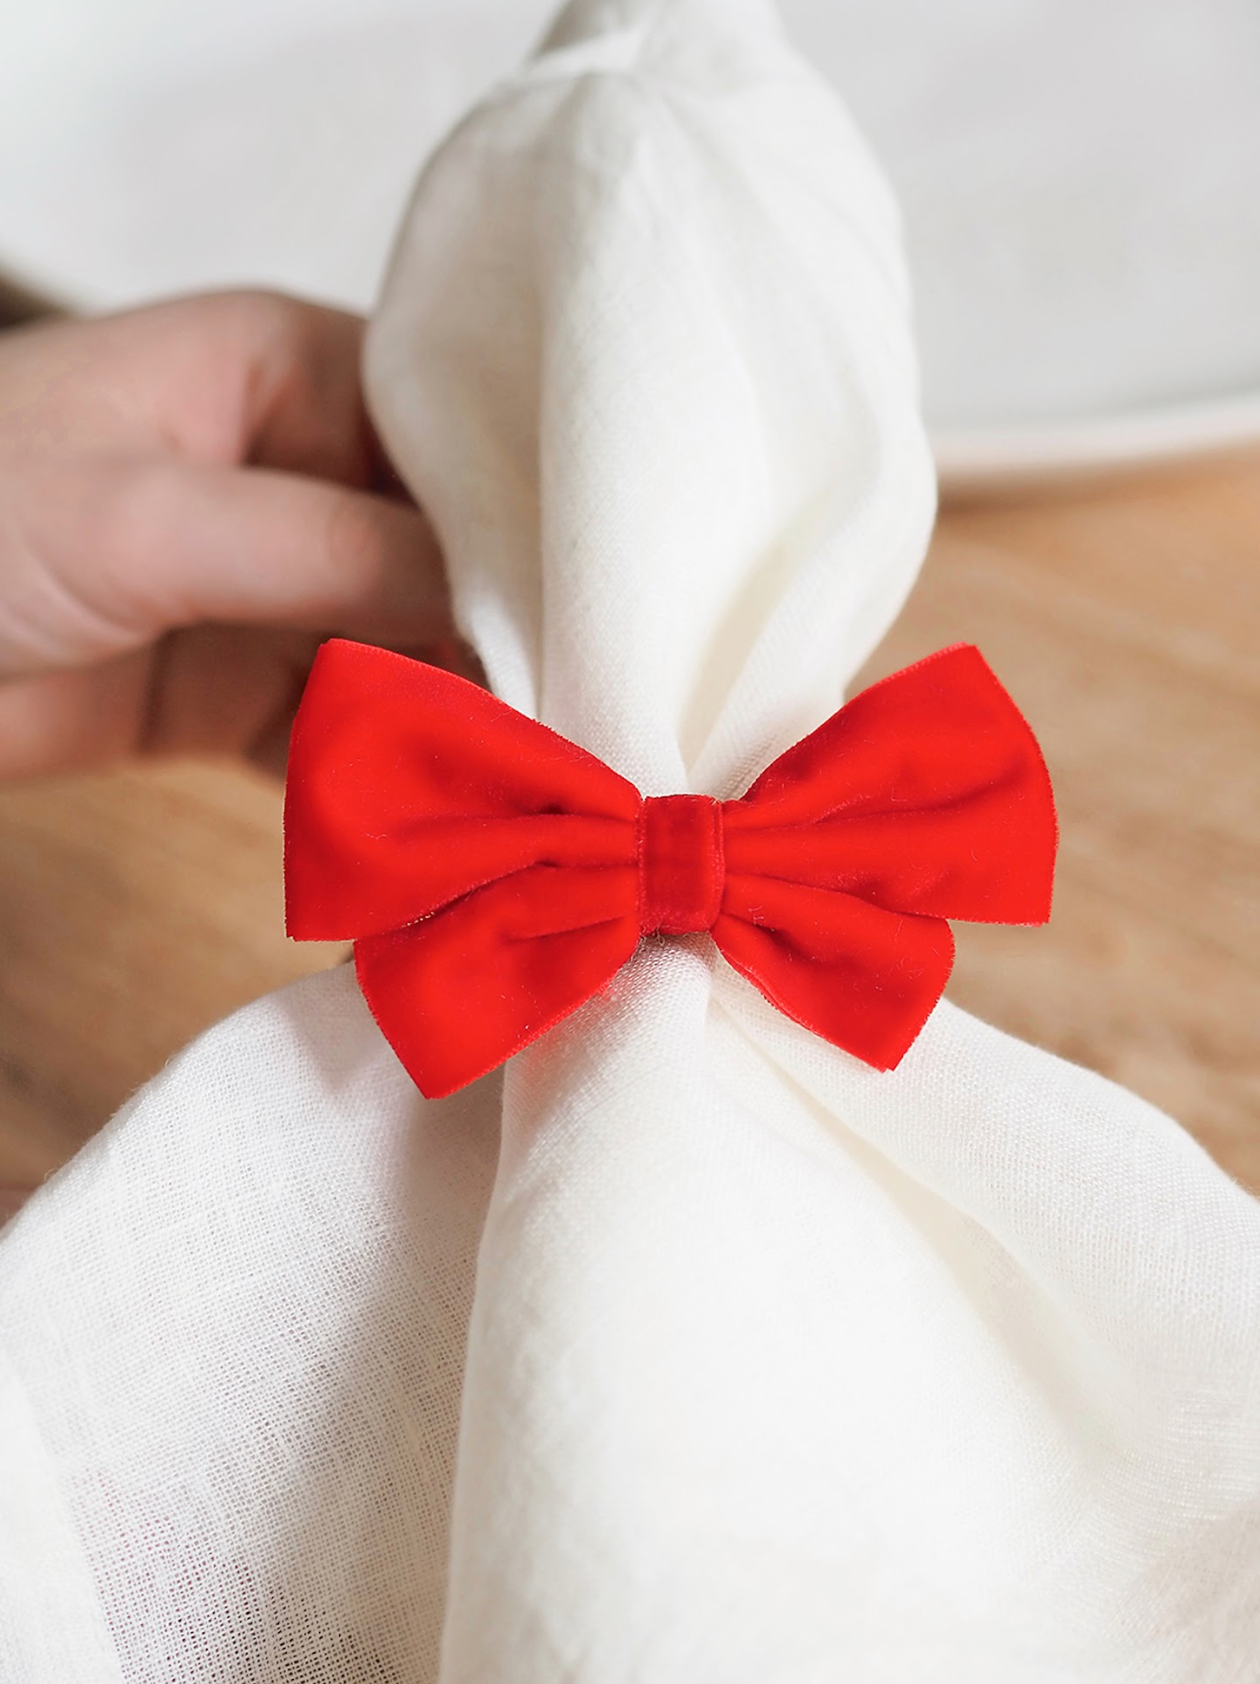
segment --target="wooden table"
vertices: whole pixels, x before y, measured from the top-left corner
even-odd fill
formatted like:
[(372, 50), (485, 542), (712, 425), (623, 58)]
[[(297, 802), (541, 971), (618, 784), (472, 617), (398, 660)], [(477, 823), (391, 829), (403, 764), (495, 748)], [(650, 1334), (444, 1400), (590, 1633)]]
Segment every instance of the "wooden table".
[[(956, 640), (979, 643), (1040, 734), (1057, 786), (1063, 838), (1055, 917), (1046, 932), (961, 926), (953, 998), (985, 1018), (1123, 1082), (1175, 1114), (1235, 1176), (1260, 1188), (1260, 755), (1260, 457), (947, 510), (912, 604), (869, 668), (871, 677)], [(57, 1166), (185, 1039), (240, 1003), (338, 957), (339, 950), (289, 946), (281, 933), (279, 790), (236, 768), (177, 765), (0, 790), (0, 1183), (33, 1184)]]

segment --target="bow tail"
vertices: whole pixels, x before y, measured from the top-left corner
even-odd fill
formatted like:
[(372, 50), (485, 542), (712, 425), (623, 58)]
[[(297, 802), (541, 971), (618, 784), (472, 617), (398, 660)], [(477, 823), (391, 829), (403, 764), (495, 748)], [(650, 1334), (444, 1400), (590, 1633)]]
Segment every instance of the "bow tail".
[(425, 1097), (439, 1099), (491, 1071), (560, 1021), (608, 982), (630, 957), (639, 939), (634, 869), (561, 869), (540, 865), (493, 883), (398, 931), (361, 938), (354, 945), (359, 985), (375, 1020)]
[(949, 925), (941, 918), (891, 911), (846, 893), (813, 888), (776, 879), (732, 874), (727, 879), (723, 907), (712, 933), (721, 954), (777, 1008), (808, 1029), (880, 1070), (894, 1069), (913, 1042), (943, 992), (952, 967), (954, 947)]

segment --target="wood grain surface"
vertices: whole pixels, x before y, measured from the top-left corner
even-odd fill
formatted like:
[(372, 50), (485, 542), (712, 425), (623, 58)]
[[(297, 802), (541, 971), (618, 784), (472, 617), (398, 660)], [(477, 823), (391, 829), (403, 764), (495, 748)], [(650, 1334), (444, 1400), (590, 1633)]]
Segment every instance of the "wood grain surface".
[[(874, 677), (955, 640), (978, 642), (1038, 731), (1055, 779), (1063, 830), (1055, 918), (1044, 932), (961, 926), (952, 998), (989, 1020), (1125, 1083), (1177, 1116), (1237, 1178), (1260, 1188), (1260, 566), (1260, 457), (946, 510), (922, 580), (903, 617), (867, 671)], [(238, 1003), (340, 957), (340, 950), (287, 945), (281, 930), (280, 791), (241, 769), (179, 764), (0, 790), (0, 1183), (26, 1188), (57, 1167), (184, 1041)]]

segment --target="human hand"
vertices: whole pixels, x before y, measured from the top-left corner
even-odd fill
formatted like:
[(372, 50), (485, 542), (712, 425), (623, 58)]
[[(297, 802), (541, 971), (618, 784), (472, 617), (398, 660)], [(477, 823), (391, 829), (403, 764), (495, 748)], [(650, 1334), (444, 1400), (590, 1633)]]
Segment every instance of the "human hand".
[(347, 314), (269, 294), (241, 292), (180, 300), (110, 317), (36, 325), (0, 335), (0, 777), (85, 768), (132, 754), (242, 752), (273, 768), (282, 765), (290, 721), (315, 648), (333, 632), (392, 645), (450, 665), (455, 651), (437, 545), (422, 515), (399, 495), (367, 421), (359, 385), (360, 320)]

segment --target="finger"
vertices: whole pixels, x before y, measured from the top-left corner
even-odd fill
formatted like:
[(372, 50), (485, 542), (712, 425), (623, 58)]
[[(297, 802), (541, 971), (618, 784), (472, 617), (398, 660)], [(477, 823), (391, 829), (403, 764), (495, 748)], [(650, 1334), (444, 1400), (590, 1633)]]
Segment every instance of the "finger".
[[(83, 509), (82, 532), (62, 532), (59, 582), (120, 638), (132, 648), (168, 630), (210, 621), (327, 631), (333, 625), (364, 640), (429, 644), (451, 635), (452, 626), (442, 562), (433, 533), (419, 511), (388, 499), (268, 470), (235, 470), (168, 462), (131, 469), (106, 503)], [(84, 565), (96, 539), (94, 566)]]
[(134, 750), (139, 722), (144, 716), (148, 682), (148, 655), (146, 651), (98, 666), (0, 682), (0, 780), (82, 771), (119, 760)]
[[(137, 729), (133, 748), (142, 755), (241, 754), (272, 775), (284, 776), (291, 728), (311, 666), (324, 635), (284, 630), (203, 625), (165, 637), (153, 653), (143, 717)], [(455, 641), (406, 650), (413, 656), (478, 682), (481, 670), (467, 647)]]
[(292, 721), (321, 635), (293, 631), (206, 625), (174, 633), (135, 655), (85, 668), (0, 683), (0, 780), (48, 776), (101, 768), (134, 757), (243, 755), (273, 774), (283, 775)]
[(360, 368), (365, 323), (355, 314), (278, 295), (254, 292), (206, 300), (207, 306), (223, 315), (225, 332), (238, 336), (225, 352), (236, 359), (240, 408), (237, 420), (236, 461), (334, 480), (364, 490), (371, 484), (378, 451), (363, 399)]
[(174, 300), (44, 332), (45, 346), (55, 331), (80, 393), (92, 377), (126, 401), (110, 407), (110, 424), (117, 438), (120, 422), (137, 421), (144, 437), (182, 457), (209, 464), (267, 466), (364, 488), (370, 483), (372, 446), (359, 379), (363, 321), (353, 314), (262, 291), (242, 290)]
[(135, 747), (141, 756), (233, 754), (245, 756), (283, 776), (290, 729), (321, 635), (294, 631), (202, 625), (169, 635), (155, 648), (143, 720)]
[(245, 755), (272, 772), (283, 776), (290, 727), (320, 636), (298, 632), (201, 625), (172, 635), (139, 654), (99, 665), (0, 684), (0, 780), (55, 775), (105, 767), (134, 756)]
[[(133, 756), (216, 755), (245, 756), (271, 775), (284, 776), (291, 727), (312, 660), (325, 634), (270, 628), (204, 625), (173, 633), (133, 655), (87, 667), (0, 682), (0, 780), (77, 772), (107, 766)], [(410, 646), (401, 651), (482, 684), (485, 677), (470, 650), (456, 639), (432, 645)]]

